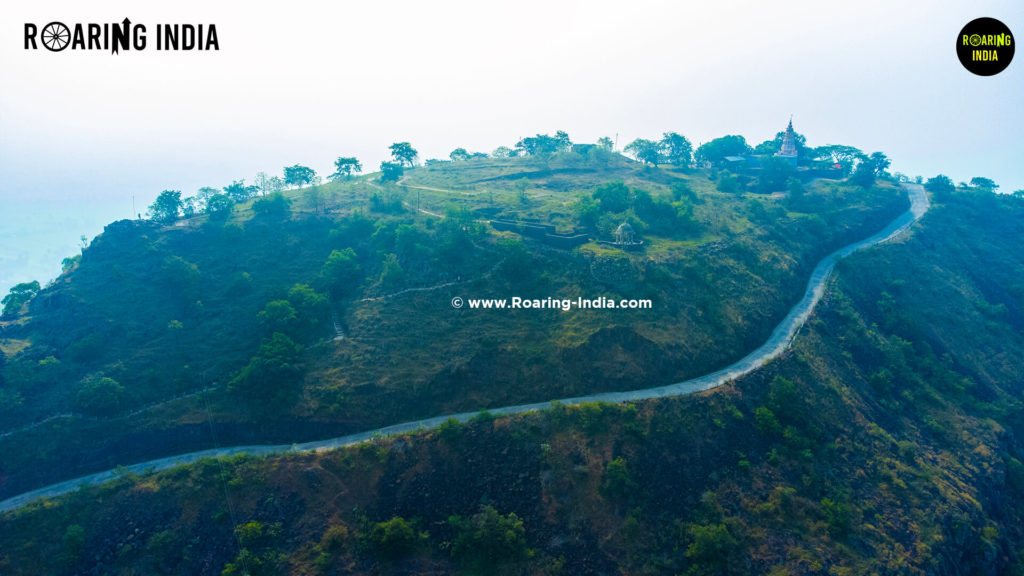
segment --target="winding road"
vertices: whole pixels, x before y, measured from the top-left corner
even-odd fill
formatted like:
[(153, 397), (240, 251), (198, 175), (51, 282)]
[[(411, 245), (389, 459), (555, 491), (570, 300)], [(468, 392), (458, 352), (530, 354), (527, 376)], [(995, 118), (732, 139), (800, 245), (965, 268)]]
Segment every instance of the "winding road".
[[(681, 382), (640, 390), (600, 393), (535, 403), (488, 409), (489, 413), (497, 415), (516, 414), (548, 408), (555, 402), (568, 405), (599, 401), (615, 403), (690, 394), (711, 389), (756, 370), (785, 351), (808, 318), (824, 292), (826, 281), (839, 260), (858, 250), (885, 242), (903, 233), (929, 209), (929, 202), (923, 186), (915, 184), (905, 184), (912, 206), (878, 233), (829, 254), (814, 269), (801, 299), (774, 330), (766, 342), (743, 358), (724, 368), (706, 375)], [(330, 450), (363, 442), (374, 438), (436, 427), (450, 418), (465, 422), (479, 412), (464, 412), (408, 422), (334, 438), (296, 444), (240, 446), (204, 450), (143, 462), (85, 476), (47, 486), (0, 501), (0, 512), (12, 510), (42, 498), (60, 496), (84, 486), (95, 485), (111, 480), (126, 472), (137, 473), (153, 472), (191, 463), (204, 458), (219, 457), (239, 454), (266, 455)]]

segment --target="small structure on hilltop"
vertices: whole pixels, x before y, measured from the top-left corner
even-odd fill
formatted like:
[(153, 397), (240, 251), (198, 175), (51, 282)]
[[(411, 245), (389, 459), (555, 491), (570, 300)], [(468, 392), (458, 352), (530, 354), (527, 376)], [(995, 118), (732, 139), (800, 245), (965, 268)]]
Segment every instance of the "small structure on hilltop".
[(627, 222), (622, 222), (616, 229), (614, 233), (616, 244), (630, 244), (634, 243), (635, 237), (635, 233), (631, 225)]
[(600, 241), (600, 243), (617, 247), (626, 250), (637, 250), (643, 248), (643, 241), (638, 239), (633, 228), (629, 223), (624, 221), (614, 230), (614, 241)]
[(796, 145), (796, 140), (791, 117), (784, 135), (780, 150), (774, 156), (787, 160), (795, 167), (798, 165), (798, 153)]

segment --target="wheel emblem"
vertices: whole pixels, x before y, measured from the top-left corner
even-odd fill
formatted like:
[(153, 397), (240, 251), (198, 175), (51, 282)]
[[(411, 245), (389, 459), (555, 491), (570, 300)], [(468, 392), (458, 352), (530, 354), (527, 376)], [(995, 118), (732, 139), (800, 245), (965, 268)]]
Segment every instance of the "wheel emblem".
[(41, 34), (43, 44), (49, 50), (55, 52), (64, 50), (70, 42), (71, 32), (66, 25), (60, 22), (51, 22), (44, 27)]

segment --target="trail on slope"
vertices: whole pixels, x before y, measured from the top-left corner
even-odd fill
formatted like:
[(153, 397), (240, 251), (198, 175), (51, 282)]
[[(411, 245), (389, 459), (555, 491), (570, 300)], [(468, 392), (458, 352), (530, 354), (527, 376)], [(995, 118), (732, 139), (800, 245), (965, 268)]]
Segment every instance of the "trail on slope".
[[(743, 358), (720, 370), (685, 381), (640, 390), (598, 393), (568, 398), (489, 409), (489, 413), (499, 415), (516, 414), (550, 408), (555, 401), (567, 405), (599, 401), (615, 403), (691, 394), (714, 388), (756, 370), (785, 351), (808, 318), (824, 292), (826, 281), (839, 260), (861, 249), (877, 245), (899, 236), (928, 210), (929, 202), (923, 186), (915, 184), (906, 184), (912, 207), (878, 233), (833, 252), (821, 260), (812, 272), (803, 296), (774, 330), (768, 340)], [(242, 446), (210, 449), (152, 460), (93, 474), (47, 486), (0, 501), (0, 512), (16, 509), (38, 499), (57, 496), (73, 491), (83, 486), (101, 484), (127, 472), (136, 473), (153, 472), (191, 463), (204, 458), (219, 457), (240, 454), (265, 455), (329, 450), (360, 443), (378, 437), (435, 428), (451, 417), (463, 423), (479, 413), (475, 411), (433, 417), (323, 440), (294, 444)]]

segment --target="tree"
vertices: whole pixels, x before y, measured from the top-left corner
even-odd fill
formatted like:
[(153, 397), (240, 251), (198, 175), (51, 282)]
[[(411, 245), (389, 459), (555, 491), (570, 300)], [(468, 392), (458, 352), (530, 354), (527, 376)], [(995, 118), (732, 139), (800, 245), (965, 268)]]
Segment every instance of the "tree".
[(598, 146), (608, 151), (614, 151), (614, 142), (611, 138), (607, 137), (602, 137), (597, 140), (597, 146)]
[(412, 552), (417, 548), (419, 544), (427, 539), (428, 533), (417, 533), (414, 524), (401, 517), (397, 516), (385, 521), (374, 524), (367, 537), (367, 542), (370, 547), (385, 555), (393, 558), (403, 556)]
[(738, 179), (735, 175), (727, 171), (722, 171), (719, 176), (716, 185), (719, 191), (728, 194), (739, 194), (743, 192)]
[(76, 410), (85, 414), (97, 416), (110, 416), (115, 414), (121, 409), (126, 395), (124, 387), (114, 380), (108, 377), (100, 377), (85, 381), (79, 388), (75, 396), (74, 405)]
[(215, 194), (208, 199), (205, 205), (205, 212), (208, 214), (211, 221), (220, 222), (226, 221), (230, 216), (234, 207), (234, 203), (226, 194)]
[(472, 568), (492, 568), (503, 562), (525, 557), (528, 553), (523, 522), (514, 512), (504, 516), (491, 506), (483, 505), (478, 513), (468, 518), (452, 515), (447, 522), (456, 531), (451, 550), (453, 557)]
[(518, 179), (514, 185), (514, 186), (517, 191), (520, 202), (526, 202), (528, 198), (527, 191), (530, 186), (530, 181), (525, 177), (521, 177), (523, 178)]
[(563, 131), (557, 131), (554, 137), (546, 134), (538, 134), (534, 137), (529, 137), (521, 139), (516, 145), (516, 150), (522, 155), (530, 155), (547, 156), (554, 153), (567, 150), (571, 147), (572, 143), (567, 133)]
[(343, 250), (333, 250), (321, 270), (321, 275), (334, 297), (340, 297), (352, 293), (360, 280), (362, 279), (361, 270), (356, 254), (352, 248), (347, 248)]
[(279, 177), (275, 176), (271, 177), (268, 183), (270, 193), (279, 192), (283, 190), (285, 186), (284, 181)]
[(336, 170), (334, 173), (329, 176), (329, 179), (334, 180), (341, 178), (349, 179), (353, 173), (362, 173), (362, 166), (358, 159), (354, 157), (338, 157), (334, 163)]
[(751, 148), (746, 142), (744, 137), (740, 135), (727, 135), (710, 141), (701, 145), (696, 151), (695, 158), (698, 162), (707, 162), (714, 165), (722, 162), (728, 156), (741, 156), (751, 153)]
[(497, 158), (506, 158), (511, 157), (512, 153), (511, 149), (505, 146), (500, 146), (492, 152), (492, 157)]
[(785, 190), (788, 180), (796, 175), (796, 169), (790, 161), (784, 158), (773, 156), (768, 156), (761, 159), (761, 170), (758, 179), (758, 184), (759, 190), (763, 193)]
[(232, 184), (223, 188), (225, 194), (236, 202), (243, 202), (250, 199), (256, 195), (259, 191), (257, 186), (245, 186), (244, 179), (233, 181)]
[(266, 196), (269, 191), (270, 193), (271, 179), (265, 172), (259, 171), (254, 178), (254, 185), (260, 194), (262, 196)]
[(381, 175), (379, 180), (383, 183), (386, 182), (398, 182), (402, 177), (404, 173), (404, 169), (402, 163), (392, 162), (382, 162), (380, 166)]
[(657, 166), (661, 158), (661, 144), (650, 140), (642, 139), (638, 138), (624, 148), (626, 152), (634, 156), (635, 159), (646, 164)]
[(415, 166), (415, 162), (419, 152), (413, 148), (409, 142), (398, 142), (392, 144), (389, 149), (394, 160), (403, 166), (407, 165), (411, 167)]
[(932, 178), (928, 179), (924, 186), (926, 190), (932, 193), (936, 200), (944, 201), (951, 197), (955, 190), (955, 186), (952, 180), (947, 176), (940, 174)]
[(466, 149), (461, 147), (457, 148), (450, 153), (450, 159), (454, 162), (469, 160), (470, 156)]
[(291, 201), (278, 191), (264, 198), (260, 198), (253, 203), (252, 208), (256, 217), (268, 220), (282, 220), (288, 217)]
[(969, 183), (971, 187), (988, 192), (995, 192), (999, 187), (993, 180), (983, 177), (973, 177)]
[(685, 137), (674, 132), (668, 132), (664, 134), (660, 144), (668, 163), (677, 166), (688, 166), (692, 163), (693, 148), (691, 142)]
[(867, 158), (871, 168), (876, 176), (883, 176), (892, 163), (884, 153), (875, 151)]
[(855, 147), (842, 145), (825, 145), (813, 149), (811, 155), (814, 159), (826, 161), (840, 169), (844, 176), (848, 176), (852, 171), (854, 164), (867, 158), (865, 154)]
[(272, 409), (281, 405), (293, 398), (301, 381), (300, 357), (301, 347), (285, 334), (276, 332), (268, 339), (264, 340), (257, 352), (229, 384), (228, 391), (249, 399), (259, 401), (259, 406)]
[(314, 170), (308, 167), (298, 164), (289, 167), (285, 167), (283, 171), (285, 184), (297, 187), (311, 183), (316, 174)]
[(154, 221), (165, 224), (170, 224), (177, 220), (182, 207), (181, 194), (180, 190), (163, 190), (154, 202), (149, 208), (151, 217)]
[(41, 287), (39, 281), (31, 281), (17, 284), (11, 288), (9, 292), (0, 302), (3, 306), (2, 317), (10, 317), (16, 315), (20, 310), (24, 304), (30, 300), (40, 291)]
[(205, 210), (210, 198), (221, 193), (216, 187), (204, 186), (197, 191), (196, 197), (202, 205), (202, 209)]
[(624, 458), (619, 457), (612, 460), (607, 463), (599, 490), (600, 493), (604, 498), (616, 500), (622, 500), (628, 498), (637, 486), (628, 469), (627, 464)]
[(257, 314), (257, 318), (260, 324), (265, 328), (267, 333), (279, 332), (286, 334), (293, 332), (295, 324), (297, 323), (297, 314), (295, 309), (288, 300), (274, 300), (267, 303), (261, 311)]
[(593, 192), (592, 197), (600, 203), (601, 210), (605, 212), (621, 212), (625, 210), (629, 207), (629, 198), (630, 190), (623, 182), (610, 182), (600, 186)]
[(382, 263), (380, 279), (380, 283), (384, 286), (390, 288), (394, 288), (402, 284), (405, 279), (405, 272), (400, 264), (396, 254), (390, 253), (385, 256)]
[(197, 212), (197, 206), (198, 202), (197, 198), (193, 197), (188, 197), (183, 200), (182, 207), (182, 212), (185, 218), (191, 218), (195, 216)]
[(870, 161), (863, 161), (858, 163), (851, 176), (850, 181), (855, 184), (864, 188), (868, 188), (874, 184), (876, 176), (873, 165)]

